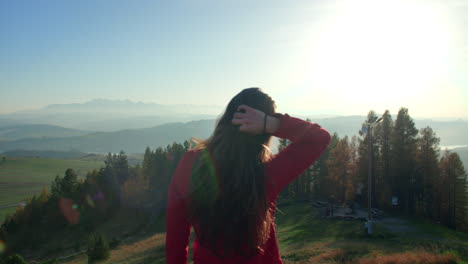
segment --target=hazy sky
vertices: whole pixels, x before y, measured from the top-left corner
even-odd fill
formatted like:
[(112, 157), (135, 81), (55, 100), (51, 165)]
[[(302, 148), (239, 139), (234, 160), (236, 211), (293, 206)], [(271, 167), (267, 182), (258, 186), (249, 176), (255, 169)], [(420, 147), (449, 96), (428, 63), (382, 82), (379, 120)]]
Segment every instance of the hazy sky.
[(394, 115), (401, 106), (408, 107), (412, 116), (468, 117), (468, 1), (358, 0), (349, 1), (273, 0), (240, 1), (236, 0), (126, 1), (106, 0), (54, 1), (16, 0), (0, 2), (0, 113), (40, 107), (52, 103), (84, 102), (96, 98), (121, 99), (168, 104), (208, 104), (225, 105), (231, 97), (243, 88), (255, 86), (261, 87), (274, 97), (281, 112), (308, 114), (366, 114), (371, 108), (381, 113), (388, 108)]

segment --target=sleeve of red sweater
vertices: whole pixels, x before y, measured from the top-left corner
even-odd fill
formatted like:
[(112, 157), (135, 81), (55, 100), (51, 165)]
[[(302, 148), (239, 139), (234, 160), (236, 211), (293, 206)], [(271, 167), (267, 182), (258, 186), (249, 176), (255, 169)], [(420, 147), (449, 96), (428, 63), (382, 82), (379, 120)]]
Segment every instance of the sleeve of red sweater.
[(190, 160), (193, 153), (187, 151), (179, 162), (171, 181), (168, 192), (168, 203), (166, 219), (166, 241), (165, 245), (166, 255), (166, 263), (171, 264), (186, 264), (188, 259), (188, 247), (190, 231), (190, 225), (187, 219), (187, 206), (183, 188), (188, 184), (183, 176), (185, 175), (189, 175), (191, 168)]
[(267, 181), (272, 189), (272, 193), (275, 197), (279, 192), (317, 160), (327, 147), (331, 138), (328, 132), (317, 124), (292, 117), (286, 114), (275, 114), (275, 117), (280, 118), (280, 127), (272, 134), (274, 136), (292, 141), (287, 147), (273, 157), (265, 166), (267, 177)]

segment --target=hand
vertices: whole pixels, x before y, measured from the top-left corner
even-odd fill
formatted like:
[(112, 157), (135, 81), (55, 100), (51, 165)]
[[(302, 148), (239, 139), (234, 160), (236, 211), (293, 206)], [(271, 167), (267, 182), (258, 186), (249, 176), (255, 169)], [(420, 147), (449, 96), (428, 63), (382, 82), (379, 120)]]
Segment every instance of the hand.
[[(237, 111), (244, 111), (242, 112), (236, 112), (232, 120), (232, 124), (236, 125), (240, 125), (239, 127), (239, 131), (249, 133), (254, 135), (263, 133), (265, 118), (265, 113), (259, 110), (253, 108), (246, 105), (242, 105), (238, 107)], [(279, 124), (279, 120), (276, 118), (267, 115), (266, 126), (266, 133), (272, 133), (278, 128)]]

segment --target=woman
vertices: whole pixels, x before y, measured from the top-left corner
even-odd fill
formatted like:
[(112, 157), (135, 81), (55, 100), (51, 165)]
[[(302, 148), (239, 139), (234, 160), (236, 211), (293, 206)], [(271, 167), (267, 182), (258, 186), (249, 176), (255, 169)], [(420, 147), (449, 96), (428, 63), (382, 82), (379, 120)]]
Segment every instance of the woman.
[[(194, 264), (228, 263), (266, 263), (271, 264), (282, 263), (278, 250), (274, 222), (274, 215), (276, 200), (278, 193), (314, 162), (328, 146), (330, 139), (329, 133), (318, 125), (283, 114), (275, 113), (275, 102), (266, 94), (256, 87), (243, 90), (230, 101), (225, 112), (217, 123), (214, 133), (209, 139), (199, 144), (197, 148), (184, 154), (176, 169), (169, 189), (167, 215), (166, 254), (167, 264), (187, 264), (190, 227), (194, 227), (196, 237), (193, 247)], [(287, 139), (292, 142), (278, 154), (272, 156), (268, 148), (271, 136)]]

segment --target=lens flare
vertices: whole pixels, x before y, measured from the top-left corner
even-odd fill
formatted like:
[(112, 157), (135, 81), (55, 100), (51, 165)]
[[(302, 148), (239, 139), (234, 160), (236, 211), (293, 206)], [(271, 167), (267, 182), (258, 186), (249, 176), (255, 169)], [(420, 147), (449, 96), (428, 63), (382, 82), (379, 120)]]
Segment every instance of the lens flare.
[(95, 201), (98, 200), (103, 200), (104, 198), (104, 194), (101, 192), (96, 193), (93, 197), (94, 202)]
[(59, 207), (63, 215), (69, 224), (77, 224), (79, 221), (79, 213), (76, 209), (78, 205), (74, 204), (72, 200), (65, 198), (61, 198), (59, 202)]
[(1, 239), (0, 241), (0, 254), (4, 253), (6, 249), (6, 245)]

